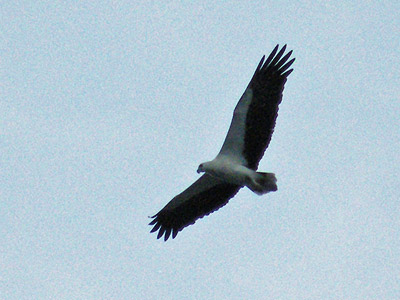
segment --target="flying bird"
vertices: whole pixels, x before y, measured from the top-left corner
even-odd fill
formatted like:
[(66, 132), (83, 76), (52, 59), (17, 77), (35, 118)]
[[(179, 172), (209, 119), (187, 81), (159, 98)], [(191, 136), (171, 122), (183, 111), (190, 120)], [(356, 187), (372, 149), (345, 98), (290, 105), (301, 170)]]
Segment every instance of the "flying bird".
[(265, 54), (258, 65), (253, 76), (234, 110), (232, 121), (223, 145), (215, 159), (200, 164), (197, 171), (204, 174), (183, 192), (176, 196), (162, 209), (155, 215), (149, 225), (154, 225), (151, 232), (158, 231), (157, 239), (163, 236), (165, 241), (172, 235), (174, 239), (178, 232), (189, 225), (194, 224), (196, 220), (210, 214), (228, 203), (231, 198), (235, 196), (240, 189), (245, 186), (255, 193), (260, 195), (277, 190), (275, 174), (271, 173), (257, 172), (258, 165), (264, 153), (270, 142), (278, 113), (278, 107), (282, 99), (282, 94), (287, 77), (294, 70), (289, 68), (295, 59), (289, 60), (292, 50), (284, 56), (286, 45), (278, 52), (279, 46), (278, 44), (265, 61)]

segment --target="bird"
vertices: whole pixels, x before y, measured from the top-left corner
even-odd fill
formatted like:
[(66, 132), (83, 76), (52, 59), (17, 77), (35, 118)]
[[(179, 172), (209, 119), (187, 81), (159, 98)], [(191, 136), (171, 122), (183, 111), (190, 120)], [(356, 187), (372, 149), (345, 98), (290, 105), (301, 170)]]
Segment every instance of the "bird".
[(150, 217), (154, 219), (148, 224), (153, 226), (151, 233), (158, 231), (157, 240), (163, 236), (166, 242), (170, 236), (174, 239), (181, 230), (190, 225), (194, 224), (196, 220), (210, 214), (227, 204), (229, 200), (235, 196), (242, 187), (247, 187), (256, 194), (261, 195), (271, 192), (277, 191), (277, 180), (274, 173), (258, 172), (258, 166), (271, 140), (278, 113), (278, 107), (282, 100), (283, 89), (289, 75), (294, 70), (290, 68), (296, 58), (289, 59), (293, 50), (284, 55), (286, 48), (285, 44), (280, 50), (277, 44), (268, 57), (262, 57), (246, 89), (235, 107), (232, 120), (226, 137), (219, 153), (213, 160), (200, 164), (196, 173), (205, 173), (185, 190), (176, 196), (163, 208), (156, 214)]

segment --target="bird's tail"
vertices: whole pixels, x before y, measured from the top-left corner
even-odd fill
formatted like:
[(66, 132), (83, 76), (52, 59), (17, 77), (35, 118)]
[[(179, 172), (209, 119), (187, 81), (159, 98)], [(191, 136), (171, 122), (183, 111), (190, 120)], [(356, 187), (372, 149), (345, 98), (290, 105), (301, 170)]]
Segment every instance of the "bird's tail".
[(277, 180), (274, 173), (255, 172), (255, 175), (251, 180), (247, 186), (254, 192), (259, 195), (262, 195), (269, 192), (276, 191), (277, 191), (277, 183), (276, 185)]

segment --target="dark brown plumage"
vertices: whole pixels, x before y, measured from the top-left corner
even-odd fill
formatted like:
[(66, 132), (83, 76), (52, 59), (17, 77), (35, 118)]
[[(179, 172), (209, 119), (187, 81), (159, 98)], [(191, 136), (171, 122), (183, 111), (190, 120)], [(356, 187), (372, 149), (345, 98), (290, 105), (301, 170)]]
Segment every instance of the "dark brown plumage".
[(270, 142), (273, 133), (278, 112), (278, 106), (282, 99), (282, 93), (287, 77), (294, 69), (286, 70), (294, 63), (294, 58), (288, 62), (287, 61), (292, 53), (292, 51), (289, 52), (280, 60), (286, 48), (286, 44), (275, 57), (279, 45), (277, 45), (264, 63), (265, 55), (261, 60), (250, 82), (248, 87), (253, 90), (253, 100), (249, 108), (247, 115), (246, 122), (245, 145), (243, 154), (248, 163), (248, 167), (257, 171), (258, 164)]

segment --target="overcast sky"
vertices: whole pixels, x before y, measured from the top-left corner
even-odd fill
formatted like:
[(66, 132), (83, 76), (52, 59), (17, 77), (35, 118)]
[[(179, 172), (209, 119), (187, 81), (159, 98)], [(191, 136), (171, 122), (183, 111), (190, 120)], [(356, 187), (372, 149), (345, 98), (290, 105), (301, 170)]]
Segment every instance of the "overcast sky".
[[(0, 299), (400, 299), (400, 71), (400, 1), (394, 1), (205, 1), (142, 1), (142, 5), (127, 1), (6, 1), (1, 3), (0, 54)], [(223, 208), (180, 232), (175, 239), (164, 242), (149, 233), (148, 216), (155, 214), (171, 199), (199, 177), (196, 170), (199, 163), (213, 159), (218, 152), (229, 126), (233, 109), (248, 83), (262, 55), (270, 52), (276, 44), (287, 44), (296, 60), (285, 88), (274, 135), (259, 170), (276, 173), (279, 191), (259, 197), (245, 188)]]

